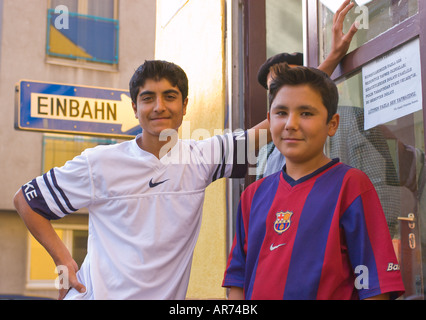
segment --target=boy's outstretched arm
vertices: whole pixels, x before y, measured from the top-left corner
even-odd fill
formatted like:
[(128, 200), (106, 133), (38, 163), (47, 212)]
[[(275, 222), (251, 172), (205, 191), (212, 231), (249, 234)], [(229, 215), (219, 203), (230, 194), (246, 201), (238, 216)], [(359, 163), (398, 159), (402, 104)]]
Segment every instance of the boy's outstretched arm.
[[(68, 268), (68, 276), (69, 286), (74, 288), (80, 292), (85, 292), (85, 288), (77, 279), (76, 274), (78, 267), (76, 263), (71, 256), (71, 255), (53, 228), (49, 220), (48, 220), (32, 210), (25, 199), (22, 190), (19, 190), (15, 195), (14, 200), (14, 204), (17, 211), (31, 233), (38, 242), (45, 248), (52, 258), (56, 266), (64, 266)], [(68, 291), (68, 289), (64, 288), (59, 290), (59, 299), (63, 299)]]
[[(257, 151), (261, 148), (266, 144), (272, 141), (272, 138), (269, 127), (269, 121), (266, 119), (254, 126), (248, 130), (247, 129), (247, 134), (249, 142), (249, 149), (254, 148), (255, 151)], [(248, 150), (251, 151), (253, 150)]]
[(349, 0), (346, 0), (336, 12), (333, 18), (332, 35), (332, 45), (331, 52), (323, 62), (318, 68), (319, 69), (331, 76), (334, 71), (341, 60), (346, 54), (348, 50), (354, 35), (358, 30), (357, 26), (357, 22), (354, 22), (349, 30), (345, 35), (343, 32), (343, 24), (347, 13), (356, 5)]

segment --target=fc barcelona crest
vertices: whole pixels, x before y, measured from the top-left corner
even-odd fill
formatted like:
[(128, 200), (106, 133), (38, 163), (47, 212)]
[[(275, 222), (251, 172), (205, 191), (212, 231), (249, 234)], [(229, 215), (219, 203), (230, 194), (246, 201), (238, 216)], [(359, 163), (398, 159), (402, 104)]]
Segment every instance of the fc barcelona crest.
[(290, 227), (291, 221), (291, 217), (293, 214), (293, 213), (288, 211), (286, 212), (281, 212), (283, 211), (276, 213), (276, 217), (277, 217), (274, 223), (274, 229), (278, 234), (282, 234), (283, 233)]

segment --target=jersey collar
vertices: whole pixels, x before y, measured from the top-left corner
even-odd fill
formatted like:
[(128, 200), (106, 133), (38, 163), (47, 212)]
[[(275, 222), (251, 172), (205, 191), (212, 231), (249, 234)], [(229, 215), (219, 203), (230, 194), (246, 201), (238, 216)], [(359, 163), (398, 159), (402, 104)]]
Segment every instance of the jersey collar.
[(286, 163), (283, 167), (282, 171), (282, 175), (285, 181), (292, 187), (293, 187), (304, 182), (317, 175), (323, 172), (341, 161), (340, 160), (339, 158), (335, 158), (328, 163), (322, 167), (311, 173), (297, 180), (295, 180), (288, 175), (287, 176), (286, 169)]

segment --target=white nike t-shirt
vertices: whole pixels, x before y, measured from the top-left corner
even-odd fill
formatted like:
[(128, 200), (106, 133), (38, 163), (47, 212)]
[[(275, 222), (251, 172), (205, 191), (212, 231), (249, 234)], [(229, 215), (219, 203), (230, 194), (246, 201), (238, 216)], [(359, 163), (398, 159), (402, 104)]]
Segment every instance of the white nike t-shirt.
[(22, 189), (31, 208), (48, 219), (59, 219), (85, 206), (89, 211), (89, 226), (88, 253), (78, 273), (79, 281), (88, 289), (82, 295), (72, 288), (65, 299), (185, 299), (188, 284), (193, 252), (199, 233), (205, 189), (211, 182), (223, 177), (244, 177), (246, 170), (246, 135), (227, 134), (200, 141), (180, 140), (170, 152), (160, 159), (140, 149), (134, 140), (115, 145), (101, 146), (87, 150), (61, 168), (55, 168), (25, 185)]

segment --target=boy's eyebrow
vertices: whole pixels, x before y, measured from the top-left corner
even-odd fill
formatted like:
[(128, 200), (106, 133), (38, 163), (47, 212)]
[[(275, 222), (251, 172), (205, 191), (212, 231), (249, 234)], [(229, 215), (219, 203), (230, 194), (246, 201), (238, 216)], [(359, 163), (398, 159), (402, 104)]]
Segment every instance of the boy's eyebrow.
[(314, 111), (316, 110), (316, 108), (310, 105), (301, 105), (303, 106), (299, 106), (297, 109), (301, 110), (305, 110)]
[[(315, 110), (316, 108), (310, 105), (302, 105), (297, 107), (296, 108), (296, 109), (303, 110)], [(278, 105), (273, 106), (272, 109), (275, 109), (286, 110), (290, 108), (285, 105), (278, 104)]]
[(272, 109), (287, 109), (289, 108), (284, 105), (278, 104), (280, 105), (276, 105), (272, 106), (271, 110)]
[[(139, 94), (139, 96), (147, 95), (151, 95), (156, 94), (154, 91), (146, 90), (145, 91), (141, 91)], [(169, 93), (179, 94), (179, 91), (174, 89), (171, 89), (167, 90), (161, 93), (164, 94), (171, 94)]]
[(169, 94), (171, 93), (178, 94), (181, 92), (179, 91), (174, 89), (170, 89), (165, 91), (164, 90), (163, 94)]
[(145, 90), (146, 91), (141, 91), (139, 94), (139, 96), (147, 95), (151, 95), (155, 93), (153, 91)]

